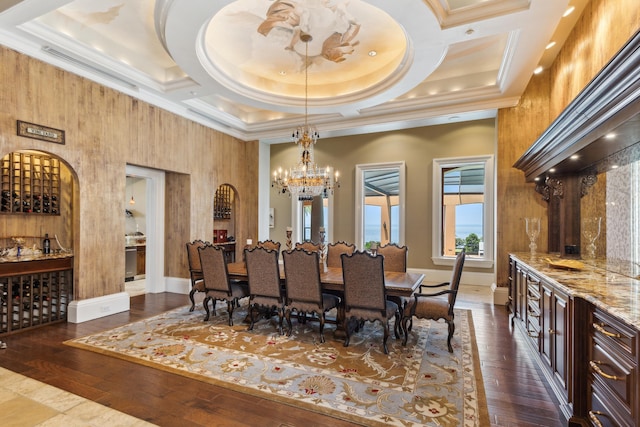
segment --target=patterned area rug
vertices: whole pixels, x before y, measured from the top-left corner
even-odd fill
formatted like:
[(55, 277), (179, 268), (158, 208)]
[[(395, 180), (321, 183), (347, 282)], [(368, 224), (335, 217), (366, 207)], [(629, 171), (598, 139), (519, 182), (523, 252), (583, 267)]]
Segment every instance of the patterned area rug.
[(366, 322), (364, 329), (352, 336), (349, 348), (333, 338), (334, 324), (325, 325), (326, 343), (319, 343), (318, 321), (294, 322), (292, 336), (278, 335), (274, 320), (261, 319), (250, 332), (244, 322), (247, 307), (239, 307), (234, 313), (234, 326), (229, 328), (226, 307), (219, 305), (215, 316), (209, 322), (203, 322), (204, 310), (189, 312), (186, 306), (148, 319), (82, 338), (70, 340), (66, 344), (147, 365), (264, 398), (322, 413), (363, 425), (425, 426), (488, 426), (488, 417), (471, 315), (467, 310), (456, 310), (456, 332), (453, 339), (454, 353), (450, 355), (446, 346), (447, 323), (415, 319), (406, 348), (391, 335), (388, 341), (389, 355), (384, 355), (382, 347), (382, 326)]

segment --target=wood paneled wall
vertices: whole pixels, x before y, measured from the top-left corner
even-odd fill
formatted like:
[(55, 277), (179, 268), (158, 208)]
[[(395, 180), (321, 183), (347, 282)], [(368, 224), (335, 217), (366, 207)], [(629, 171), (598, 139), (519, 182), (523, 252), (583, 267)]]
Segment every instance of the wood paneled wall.
[[(124, 291), (124, 247), (125, 217), (122, 211), (125, 198), (125, 164), (130, 164), (167, 171), (166, 181), (167, 191), (165, 273), (170, 276), (189, 277), (184, 244), (193, 239), (211, 240), (213, 227), (213, 195), (218, 185), (225, 182), (235, 186), (242, 201), (237, 218), (238, 237), (257, 234), (257, 197), (258, 141), (244, 142), (208, 128), (124, 94), (0, 46), (0, 153), (29, 149), (44, 151), (57, 155), (69, 165), (77, 185), (74, 189), (73, 246), (75, 256), (75, 299), (84, 299)], [(67, 144), (61, 145), (16, 136), (16, 119), (65, 130)], [(21, 220), (21, 216), (11, 216), (18, 225)]]
[[(539, 216), (543, 218), (543, 225), (547, 223), (547, 205), (534, 190), (534, 184), (525, 183), (524, 174), (511, 166), (517, 160), (615, 54), (640, 28), (640, 9), (636, 0), (592, 0), (587, 6), (551, 68), (532, 78), (517, 107), (500, 110), (498, 114), (498, 191), (497, 281), (499, 286), (506, 286), (508, 282), (508, 251), (528, 251), (528, 240), (524, 232), (524, 216)], [(538, 245), (541, 251), (546, 251), (546, 228)]]

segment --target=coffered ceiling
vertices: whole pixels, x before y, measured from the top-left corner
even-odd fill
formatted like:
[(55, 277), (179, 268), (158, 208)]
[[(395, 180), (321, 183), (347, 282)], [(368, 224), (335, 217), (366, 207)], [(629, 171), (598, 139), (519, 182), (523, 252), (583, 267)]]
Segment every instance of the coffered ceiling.
[[(550, 65), (588, 0), (242, 0), (232, 1), (210, 0), (0, 0), (0, 43), (21, 52), (116, 89), (244, 140), (287, 141), (292, 129), (304, 120), (305, 109), (324, 137), (370, 132), (493, 117), (497, 109), (515, 105), (537, 66)], [(570, 5), (577, 9), (567, 17), (561, 17)], [(556, 46), (545, 49), (552, 40)]]

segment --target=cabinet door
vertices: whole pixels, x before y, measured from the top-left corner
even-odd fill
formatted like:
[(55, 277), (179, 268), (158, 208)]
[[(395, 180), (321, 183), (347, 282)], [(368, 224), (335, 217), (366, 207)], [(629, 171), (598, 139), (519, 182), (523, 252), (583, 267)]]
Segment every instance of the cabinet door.
[(553, 322), (552, 314), (554, 304), (553, 300), (554, 296), (552, 287), (545, 283), (542, 284), (541, 306), (541, 331), (540, 350), (541, 356), (546, 365), (552, 368), (553, 351), (552, 340), (552, 331), (554, 320)]
[(548, 331), (551, 338), (552, 349), (553, 349), (551, 361), (555, 379), (563, 389), (567, 390), (569, 366), (568, 367), (569, 334), (570, 330), (569, 325), (569, 304), (567, 296), (556, 290), (553, 295), (552, 321), (550, 330)]
[(136, 268), (137, 271), (136, 274), (139, 275), (145, 274), (146, 266), (146, 247), (142, 246), (138, 246), (140, 247), (137, 247)]

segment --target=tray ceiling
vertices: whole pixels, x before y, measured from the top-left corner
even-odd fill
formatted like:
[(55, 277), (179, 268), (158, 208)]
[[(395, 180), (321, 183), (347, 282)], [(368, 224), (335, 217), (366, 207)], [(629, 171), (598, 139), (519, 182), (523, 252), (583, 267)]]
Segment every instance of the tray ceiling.
[[(289, 132), (303, 120), (305, 105), (305, 68), (310, 119), (326, 137), (494, 117), (497, 109), (515, 105), (537, 65), (549, 66), (588, 0), (403, 0), (247, 0), (227, 1), (205, 0), (57, 0), (39, 1), (0, 0), (0, 43), (24, 53), (116, 89), (244, 140), (259, 139), (266, 142), (288, 141)], [(578, 9), (566, 18), (561, 17), (571, 2)], [(299, 34), (310, 34), (313, 40), (304, 44)], [(557, 43), (552, 49), (545, 49), (551, 40)]]

